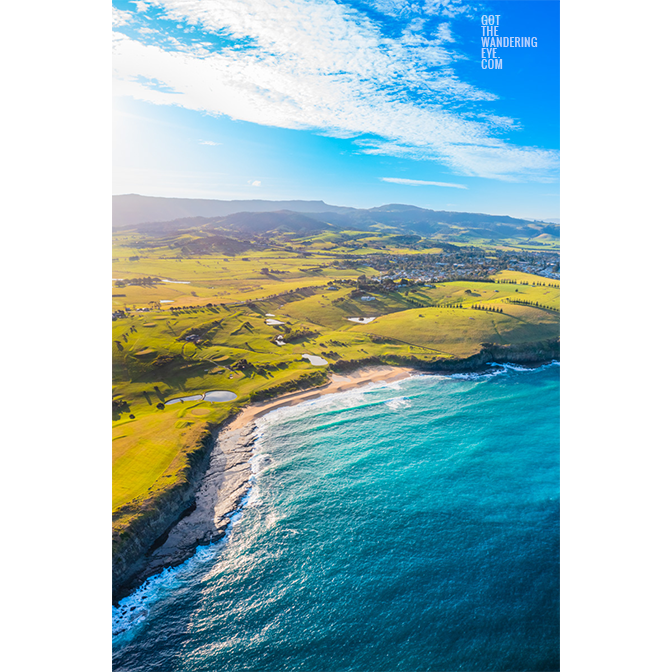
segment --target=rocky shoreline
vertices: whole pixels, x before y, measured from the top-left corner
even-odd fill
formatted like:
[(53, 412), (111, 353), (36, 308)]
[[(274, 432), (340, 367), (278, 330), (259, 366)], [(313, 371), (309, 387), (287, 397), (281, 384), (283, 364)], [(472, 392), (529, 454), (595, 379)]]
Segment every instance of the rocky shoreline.
[[(329, 384), (313, 389), (280, 397), (263, 404), (254, 404), (247, 407), (237, 416), (204, 439), (203, 444), (208, 449), (199, 456), (198, 465), (187, 475), (188, 487), (176, 488), (167, 493), (160, 505), (163, 509), (156, 525), (146, 525), (134, 532), (137, 541), (128, 551), (121, 568), (113, 562), (113, 602), (117, 602), (142, 584), (146, 579), (167, 567), (179, 565), (193, 555), (197, 547), (217, 540), (224, 536), (234, 514), (250, 487), (251, 465), (256, 418), (271, 410), (325, 394), (343, 391), (368, 382), (383, 382), (404, 377), (412, 372), (476, 372), (487, 370), (491, 364), (515, 363), (536, 366), (560, 359), (559, 341), (515, 347), (485, 344), (479, 353), (469, 358), (457, 360), (443, 358), (427, 361), (418, 360), (414, 357), (375, 359), (350, 363), (344, 360), (332, 367), (335, 374)], [(363, 366), (372, 369), (369, 375), (357, 375)], [(396, 375), (380, 370), (398, 367)], [(353, 373), (349, 380), (342, 382), (344, 372)], [(411, 367), (401, 371), (399, 367)]]
[(459, 358), (438, 356), (432, 359), (420, 359), (412, 355), (405, 356), (391, 355), (352, 361), (340, 360), (331, 365), (333, 372), (347, 372), (363, 366), (375, 366), (382, 365), (408, 367), (419, 372), (464, 373), (475, 373), (485, 371), (493, 364), (516, 364), (536, 366), (560, 359), (560, 339), (552, 339), (545, 341), (512, 345), (503, 345), (483, 343), (479, 352), (469, 357)]
[(113, 593), (113, 601), (117, 601), (137, 588), (148, 578), (166, 568), (180, 565), (193, 554), (198, 546), (210, 543), (224, 536), (232, 516), (239, 507), (243, 498), (250, 488), (251, 467), (249, 462), (252, 455), (255, 425), (251, 423), (240, 429), (230, 430), (225, 427), (221, 428), (214, 439), (208, 467), (201, 479), (192, 501), (167, 531), (154, 541), (148, 552), (143, 555), (140, 564), (128, 579), (119, 585)]
[(174, 483), (169, 487), (153, 486), (146, 497), (133, 501), (113, 511), (112, 558), (112, 589), (113, 601), (117, 601), (127, 586), (145, 566), (147, 556), (171, 527), (175, 525), (194, 504), (194, 496), (208, 467), (212, 450), (215, 442), (211, 426), (204, 426), (197, 435), (190, 437), (189, 447), (182, 456), (182, 464), (174, 474)]

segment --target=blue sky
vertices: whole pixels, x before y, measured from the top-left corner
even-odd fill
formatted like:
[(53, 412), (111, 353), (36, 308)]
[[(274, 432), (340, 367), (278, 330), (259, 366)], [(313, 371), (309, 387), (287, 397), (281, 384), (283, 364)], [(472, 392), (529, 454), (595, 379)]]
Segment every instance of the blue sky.
[[(369, 208), (387, 203), (405, 203), (437, 209), (483, 212), (534, 218), (559, 218), (559, 2), (552, 0), (513, 0), (477, 3), (459, 0), (158, 0), (113, 3), (114, 117), (113, 192), (200, 198), (320, 199), (332, 204)], [(538, 48), (499, 48), (503, 69), (481, 68), (481, 16), (499, 15), (499, 36), (537, 37)]]

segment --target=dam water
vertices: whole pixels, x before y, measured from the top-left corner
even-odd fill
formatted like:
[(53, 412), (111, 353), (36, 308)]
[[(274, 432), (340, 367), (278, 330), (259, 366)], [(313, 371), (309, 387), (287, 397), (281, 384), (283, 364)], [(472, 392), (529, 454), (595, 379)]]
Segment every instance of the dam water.
[(399, 382), (340, 393), (269, 413), (258, 421), (253, 484), (245, 504), (224, 540), (200, 549), (189, 561), (156, 577), (114, 609), (113, 666), (115, 671), (304, 670), (308, 671), (459, 670), (559, 670), (559, 364), (529, 370), (518, 367), (493, 367), (489, 374), (456, 376), (420, 375)]

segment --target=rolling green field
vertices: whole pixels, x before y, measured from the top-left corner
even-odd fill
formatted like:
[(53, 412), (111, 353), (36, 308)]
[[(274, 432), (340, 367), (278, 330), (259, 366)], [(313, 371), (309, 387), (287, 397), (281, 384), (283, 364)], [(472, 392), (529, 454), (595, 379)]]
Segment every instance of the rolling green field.
[[(479, 352), (484, 344), (524, 344), (559, 338), (559, 281), (512, 271), (498, 272), (489, 282), (461, 281), (418, 284), (398, 282), (387, 286), (358, 284), (362, 276), (375, 277), (377, 272), (355, 256), (339, 256), (341, 252), (352, 255), (353, 247), (336, 246), (331, 233), (268, 243), (264, 249), (250, 249), (234, 254), (184, 252), (191, 238), (187, 233), (166, 241), (128, 232), (114, 235), (112, 295), (113, 310), (125, 312), (112, 324), (113, 400), (113, 512), (126, 505), (115, 525), (152, 491), (172, 486), (183, 463), (185, 452), (204, 430), (220, 423), (251, 401), (326, 382), (332, 365), (396, 356), (428, 360), (464, 358)], [(378, 246), (386, 254), (411, 254), (419, 251), (391, 245), (384, 235), (366, 233), (356, 239), (356, 245)], [(201, 394), (213, 390), (228, 390), (237, 396), (231, 402), (213, 402), (199, 399), (168, 404), (171, 399)], [(302, 357), (305, 353), (325, 358), (327, 366), (314, 366)], [(367, 323), (355, 323), (351, 318), (375, 318)], [(442, 251), (425, 247), (423, 255)], [(267, 324), (269, 318), (283, 324)]]

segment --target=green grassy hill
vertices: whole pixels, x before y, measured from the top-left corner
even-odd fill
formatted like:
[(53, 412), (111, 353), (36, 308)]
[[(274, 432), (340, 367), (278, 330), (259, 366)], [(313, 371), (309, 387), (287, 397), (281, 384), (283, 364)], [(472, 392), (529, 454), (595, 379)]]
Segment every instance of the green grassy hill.
[[(269, 237), (238, 238), (207, 244), (205, 229), (200, 228), (155, 236), (128, 229), (114, 235), (112, 301), (117, 318), (112, 323), (113, 403), (113, 517), (115, 534), (121, 535), (128, 523), (147, 509), (146, 504), (180, 483), (194, 451), (209, 431), (251, 401), (325, 383), (331, 371), (360, 363), (456, 361), (479, 353), (485, 345), (527, 345), (559, 338), (559, 281), (513, 270), (499, 271), (482, 280), (459, 280), (444, 282), (371, 281), (381, 274), (371, 266), (376, 255), (428, 263), (446, 248), (396, 233), (351, 231), (277, 232)], [(200, 396), (211, 390), (228, 390), (237, 396), (230, 402), (205, 401)], [(327, 366), (314, 366), (301, 357), (305, 353), (325, 358)], [(190, 400), (169, 404), (175, 398), (196, 396)], [(353, 322), (352, 318), (375, 318), (365, 323)]]

